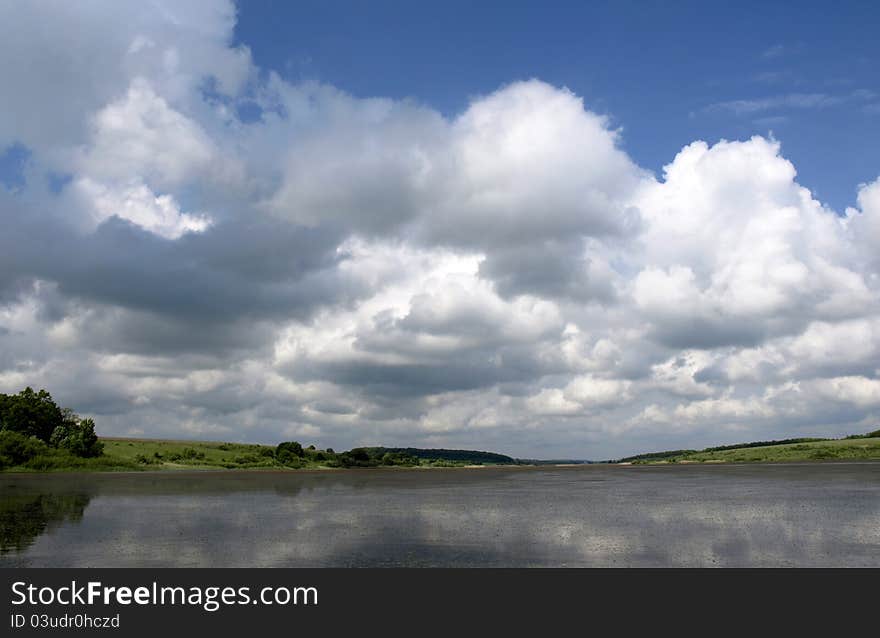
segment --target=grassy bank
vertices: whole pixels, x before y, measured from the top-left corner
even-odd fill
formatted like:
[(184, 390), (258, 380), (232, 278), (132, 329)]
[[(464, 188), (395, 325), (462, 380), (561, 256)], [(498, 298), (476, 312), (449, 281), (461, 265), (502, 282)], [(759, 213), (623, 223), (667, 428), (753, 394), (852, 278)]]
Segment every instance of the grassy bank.
[(461, 467), (477, 465), (499, 465), (516, 462), (512, 458), (492, 453), (462, 450), (430, 450), (414, 448), (359, 448), (339, 453), (329, 449), (318, 449), (313, 446), (303, 448), (296, 443), (293, 453), (278, 446), (222, 442), (186, 441), (151, 439), (110, 438), (100, 437), (104, 454), (91, 458), (80, 458), (60, 450), (49, 449), (21, 464), (3, 467), (3, 471), (14, 472), (91, 471), (126, 471), (252, 469), (294, 470), (299, 469), (326, 469), (360, 467)]
[(880, 460), (880, 430), (866, 435), (861, 435), (839, 439), (804, 439), (791, 442), (767, 442), (763, 444), (748, 443), (737, 446), (725, 446), (700, 450), (679, 450), (638, 455), (616, 461), (637, 464), (688, 463), (732, 463), (777, 462), (842, 460)]

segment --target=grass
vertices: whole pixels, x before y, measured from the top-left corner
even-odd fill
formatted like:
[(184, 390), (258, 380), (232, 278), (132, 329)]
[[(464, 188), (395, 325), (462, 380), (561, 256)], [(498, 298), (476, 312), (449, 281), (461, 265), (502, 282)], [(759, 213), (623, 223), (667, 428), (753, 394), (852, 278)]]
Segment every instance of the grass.
[[(373, 458), (364, 463), (345, 464), (347, 453), (342, 454), (310, 448), (304, 449), (302, 457), (281, 462), (275, 456), (276, 446), (240, 443), (101, 437), (100, 441), (105, 445), (102, 457), (82, 458), (51, 448), (21, 465), (6, 467), (3, 471), (20, 472), (107, 471), (210, 470), (231, 469), (272, 469), (276, 470), (321, 469), (358, 466), (369, 467), (396, 465), (430, 467), (464, 467), (475, 461), (440, 458), (412, 458), (403, 462), (380, 463)], [(381, 459), (387, 448), (361, 448)], [(439, 450), (437, 454), (448, 453), (455, 451)], [(488, 453), (476, 452), (472, 454), (487, 456)]]
[[(52, 448), (21, 465), (4, 468), (4, 471), (20, 472), (107, 471), (125, 471), (201, 469), (255, 469), (264, 468), (285, 469), (274, 459), (274, 446), (215, 442), (109, 438), (101, 437), (101, 441), (104, 445), (104, 455), (92, 458), (81, 458)], [(323, 466), (307, 456), (297, 465), (302, 468), (318, 468)], [(314, 451), (308, 450), (306, 455), (313, 455)]]
[(636, 464), (681, 463), (735, 463), (780, 462), (836, 460), (880, 460), (880, 436), (834, 439), (752, 447), (737, 447), (721, 450), (685, 451), (668, 455), (659, 452), (653, 458), (637, 458), (632, 462)]
[[(216, 442), (110, 438), (101, 438), (104, 445), (104, 456), (137, 469), (155, 470), (166, 469), (240, 469), (277, 468), (281, 467), (274, 459), (274, 447), (265, 445)], [(320, 463), (305, 459), (301, 467), (321, 467)]]

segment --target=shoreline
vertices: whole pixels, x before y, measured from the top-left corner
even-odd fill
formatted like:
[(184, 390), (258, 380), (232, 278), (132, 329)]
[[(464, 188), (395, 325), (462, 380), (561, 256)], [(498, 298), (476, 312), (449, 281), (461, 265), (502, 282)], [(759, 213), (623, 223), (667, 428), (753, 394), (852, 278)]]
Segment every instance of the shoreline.
[(241, 475), (265, 475), (378, 474), (388, 474), (430, 471), (459, 471), (477, 470), (490, 471), (494, 470), (519, 471), (573, 470), (607, 468), (645, 469), (690, 468), (774, 467), (852, 465), (880, 465), (880, 459), (855, 459), (825, 459), (821, 460), (801, 459), (770, 461), (729, 461), (673, 463), (586, 463), (582, 464), (482, 465), (447, 467), (373, 467), (335, 468), (331, 467), (315, 468), (257, 468), (187, 467), (159, 470), (65, 470), (43, 471), (0, 471), (0, 477), (44, 477), (64, 475), (85, 476), (155, 477), (162, 476), (172, 477), (218, 475), (230, 476)]

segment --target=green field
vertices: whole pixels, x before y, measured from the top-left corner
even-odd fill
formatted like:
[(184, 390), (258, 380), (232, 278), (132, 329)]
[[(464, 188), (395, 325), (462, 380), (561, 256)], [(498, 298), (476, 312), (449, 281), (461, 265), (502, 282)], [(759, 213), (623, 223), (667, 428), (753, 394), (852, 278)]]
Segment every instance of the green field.
[[(271, 468), (279, 466), (274, 457), (274, 446), (216, 442), (110, 438), (100, 438), (104, 445), (104, 456), (136, 469), (156, 470), (165, 469), (198, 469)], [(307, 459), (302, 466), (310, 465)], [(316, 468), (320, 465), (316, 462), (312, 462)]]
[(755, 446), (751, 444), (720, 450), (684, 451), (662, 452), (631, 457), (619, 461), (637, 464), (684, 463), (741, 463), (764, 462), (820, 461), (829, 460), (880, 460), (880, 433), (875, 432), (870, 436), (797, 442)]

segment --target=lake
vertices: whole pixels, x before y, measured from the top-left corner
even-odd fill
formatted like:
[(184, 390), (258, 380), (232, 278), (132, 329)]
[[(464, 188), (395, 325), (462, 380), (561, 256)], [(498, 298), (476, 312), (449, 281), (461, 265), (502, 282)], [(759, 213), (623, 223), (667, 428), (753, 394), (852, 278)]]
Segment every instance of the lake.
[(236, 566), (334, 567), (411, 566), (494, 567), (533, 566), (880, 566), (880, 462), (759, 465), (613, 466), (297, 472), (213, 472), (51, 475), (0, 475), (0, 567)]

